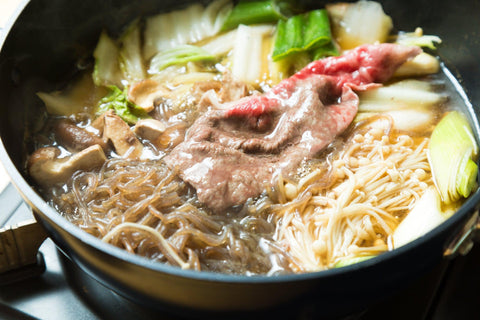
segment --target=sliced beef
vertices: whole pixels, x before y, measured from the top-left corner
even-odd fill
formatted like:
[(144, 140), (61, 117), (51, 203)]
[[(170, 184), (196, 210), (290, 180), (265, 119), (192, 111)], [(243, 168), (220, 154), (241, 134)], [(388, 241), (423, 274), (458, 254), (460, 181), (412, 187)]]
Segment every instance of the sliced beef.
[(293, 76), (283, 81), (266, 94), (242, 98), (229, 109), (208, 111), (196, 121), (188, 131), (185, 141), (178, 145), (164, 160), (172, 168), (177, 168), (182, 178), (196, 188), (199, 200), (215, 211), (220, 211), (232, 206), (242, 204), (249, 198), (258, 196), (271, 181), (276, 172), (287, 176), (294, 172), (302, 160), (313, 157), (349, 126), (356, 114), (359, 101), (353, 90), (364, 90), (378, 82), (386, 81), (401, 64), (419, 53), (419, 48), (384, 44), (359, 47), (340, 57), (323, 59), (312, 63)]

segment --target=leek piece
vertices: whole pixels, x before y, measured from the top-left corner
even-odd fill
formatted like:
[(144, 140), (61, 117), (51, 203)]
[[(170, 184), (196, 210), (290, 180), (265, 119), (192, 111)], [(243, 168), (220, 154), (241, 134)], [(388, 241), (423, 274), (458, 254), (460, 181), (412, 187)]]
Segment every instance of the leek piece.
[(429, 82), (418, 80), (404, 80), (392, 84), (364, 91), (359, 93), (360, 102), (359, 107), (359, 111), (364, 112), (379, 112), (384, 111), (405, 109), (409, 108), (413, 109), (426, 108), (430, 108), (446, 100), (445, 96), (441, 94), (433, 92), (433, 87)]
[(176, 65), (181, 65), (185, 64), (189, 62), (210, 61), (214, 61), (216, 57), (205, 50), (199, 47), (191, 45), (182, 45), (175, 48), (161, 52), (160, 52), (152, 58), (149, 70), (148, 72), (151, 74), (155, 74), (169, 66)]
[(245, 25), (272, 23), (282, 19), (286, 19), (286, 16), (282, 12), (282, 10), (289, 12), (289, 2), (279, 2), (271, 0), (267, 0), (265, 1), (241, 1), (235, 6), (226, 19), (221, 29), (223, 31), (233, 29), (242, 24)]
[(419, 76), (437, 73), (440, 68), (440, 64), (438, 59), (428, 53), (422, 52), (414, 58), (407, 61), (398, 68), (394, 73), (394, 77), (406, 77)]
[[(393, 125), (394, 129), (398, 130), (407, 131), (414, 131), (418, 132), (425, 131), (425, 129), (432, 125), (435, 119), (435, 113), (430, 110), (423, 110), (405, 109), (399, 110), (391, 109), (391, 110), (380, 112), (361, 112), (357, 113), (355, 120), (356, 122), (361, 121), (376, 115), (386, 115), (390, 116), (393, 121)], [(375, 123), (381, 120), (379, 120), (374, 122)], [(383, 104), (382, 107), (386, 107)], [(388, 120), (383, 120), (387, 121), (388, 124)]]
[(303, 35), (302, 37), (304, 23), (304, 19), (299, 15), (287, 19), (287, 21), (279, 21), (277, 27), (277, 31), (272, 57), (273, 61), (277, 61), (290, 55), (303, 51)]
[(116, 114), (122, 118), (126, 122), (130, 124), (135, 124), (139, 119), (144, 118), (149, 118), (148, 114), (146, 113), (144, 109), (138, 106), (131, 102), (127, 98), (127, 94), (115, 86), (109, 86), (110, 90), (110, 93), (99, 101), (97, 114), (101, 114), (109, 110), (114, 110)]
[(287, 57), (278, 61), (274, 61), (271, 59), (269, 59), (269, 77), (273, 84), (277, 84), (282, 80), (288, 77), (304, 68), (308, 64), (312, 61), (310, 55), (306, 52), (300, 52), (295, 54), (294, 54)]
[(121, 44), (121, 48), (119, 54), (119, 59), (120, 67), (126, 79), (130, 81), (139, 81), (145, 79), (146, 76), (141, 46), (141, 33), (138, 20), (130, 25), (120, 40)]
[(384, 113), (392, 117), (394, 124), (394, 128), (398, 130), (409, 131), (414, 131), (419, 132), (423, 131), (427, 128), (433, 123), (435, 114), (430, 110), (422, 110), (406, 109), (404, 110), (394, 110), (388, 111)]
[(478, 171), (478, 167), (474, 161), (478, 153), (478, 148), (473, 133), (467, 120), (464, 115), (457, 111), (452, 111), (445, 116), (438, 124), (432, 133), (429, 145), (429, 159), (436, 185), (439, 190), (442, 200), (446, 204), (450, 204), (458, 200), (462, 197), (468, 197), (472, 190), (476, 185), (476, 179)]
[(439, 195), (434, 187), (429, 187), (422, 197), (418, 200), (413, 208), (397, 227), (392, 236), (393, 238), (393, 244), (395, 248), (402, 246), (422, 236), (443, 222), (448, 218), (448, 215), (441, 210), (441, 203)]
[(279, 20), (277, 27), (277, 32), (272, 57), (273, 61), (277, 61), (295, 53), (310, 51), (326, 45), (331, 46), (331, 34), (329, 21), (327, 11), (324, 9), (311, 11), (307, 13), (290, 17), (287, 21)]
[(119, 50), (115, 42), (109, 37), (105, 31), (101, 33), (101, 34), (98, 42), (93, 54), (95, 61), (93, 76), (94, 83), (99, 86), (108, 86), (113, 85), (121, 87), (122, 74), (120, 69), (119, 60)]
[(363, 256), (347, 257), (343, 258), (337, 262), (335, 263), (334, 268), (338, 268), (347, 266), (359, 263), (370, 259), (376, 257), (376, 255), (370, 255), (368, 256)]
[(327, 11), (324, 9), (319, 10), (315, 10), (311, 11), (306, 14), (307, 26), (304, 30), (304, 41), (303, 45), (306, 50), (312, 49), (324, 44), (330, 43), (331, 37), (330, 24)]

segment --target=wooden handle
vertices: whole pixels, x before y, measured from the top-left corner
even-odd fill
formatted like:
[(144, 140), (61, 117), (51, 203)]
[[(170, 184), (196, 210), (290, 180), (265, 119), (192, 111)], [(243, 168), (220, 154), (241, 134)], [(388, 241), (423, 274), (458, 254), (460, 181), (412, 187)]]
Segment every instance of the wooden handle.
[(6, 273), (13, 275), (12, 271), (21, 270), (23, 275), (25, 272), (25, 268), (31, 266), (38, 266), (39, 262), (39, 257), (38, 250), (40, 246), (47, 237), (47, 235), (44, 229), (39, 223), (32, 219), (14, 226), (10, 226), (0, 229), (0, 273), (3, 277)]

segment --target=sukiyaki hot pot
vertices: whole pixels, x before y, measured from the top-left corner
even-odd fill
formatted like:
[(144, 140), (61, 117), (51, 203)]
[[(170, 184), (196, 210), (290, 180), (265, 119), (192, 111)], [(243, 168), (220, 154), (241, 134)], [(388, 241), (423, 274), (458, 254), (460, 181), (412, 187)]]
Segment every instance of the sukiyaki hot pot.
[[(428, 4), (382, 2), (383, 7), (373, 2), (283, 5), (273, 8), (270, 2), (157, 3), (153, 1), (92, 3), (30, 1), (7, 35), (0, 55), (3, 160), (21, 194), (32, 207), (39, 224), (71, 260), (103, 284), (130, 299), (148, 305), (212, 311), (253, 310), (309, 300), (325, 304), (325, 314), (343, 313), (365, 305), (413, 280), (438, 262), (468, 221), (475, 221), (478, 198), (477, 178), (478, 128), (475, 105), (480, 99), (475, 90), (479, 51), (471, 24), (463, 23), (466, 15), (478, 20), (479, 5), (467, 8), (440, 1), (434, 11)], [(364, 12), (372, 22), (362, 35), (361, 20)], [(253, 8), (262, 8), (262, 17), (241, 14)], [(442, 20), (457, 17), (455, 33)], [(461, 77), (468, 99), (454, 76)]]

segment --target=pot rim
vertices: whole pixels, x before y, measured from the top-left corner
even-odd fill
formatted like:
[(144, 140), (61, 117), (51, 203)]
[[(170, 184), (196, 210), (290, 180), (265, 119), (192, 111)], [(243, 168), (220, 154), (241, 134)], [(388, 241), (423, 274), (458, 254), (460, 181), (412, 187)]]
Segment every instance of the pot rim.
[[(77, 239), (91, 247), (95, 248), (105, 254), (143, 268), (178, 277), (213, 282), (252, 284), (282, 283), (303, 281), (347, 274), (353, 271), (368, 268), (413, 250), (418, 246), (425, 244), (447, 230), (453, 228), (460, 229), (464, 220), (468, 214), (477, 210), (480, 203), (480, 187), (476, 190), (453, 216), (423, 236), (399, 248), (385, 252), (373, 258), (351, 265), (340, 268), (312, 272), (271, 276), (263, 275), (254, 275), (250, 276), (233, 274), (217, 273), (209, 271), (184, 270), (178, 267), (156, 262), (140, 256), (129, 253), (124, 250), (104, 242), (78, 228), (63, 217), (40, 196), (26, 180), (13, 163), (5, 147), (2, 136), (0, 138), (0, 159), (11, 179), (11, 183), (15, 186), (26, 202), (41, 218), (45, 217)], [(30, 0), (22, 0), (8, 21), (3, 30), (0, 29), (0, 51), (1, 51), (10, 31), (18, 18)], [(472, 106), (462, 87), (454, 76), (449, 74), (455, 85), (462, 89), (460, 92), (467, 105), (471, 117), (474, 121), (475, 131), (477, 138), (480, 131), (478, 124), (478, 117), (474, 113)]]

